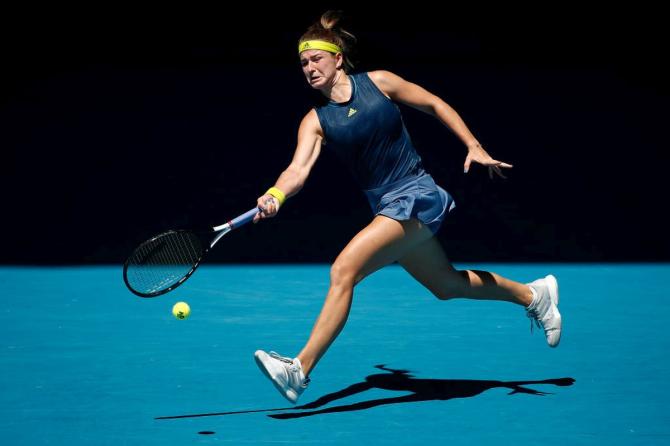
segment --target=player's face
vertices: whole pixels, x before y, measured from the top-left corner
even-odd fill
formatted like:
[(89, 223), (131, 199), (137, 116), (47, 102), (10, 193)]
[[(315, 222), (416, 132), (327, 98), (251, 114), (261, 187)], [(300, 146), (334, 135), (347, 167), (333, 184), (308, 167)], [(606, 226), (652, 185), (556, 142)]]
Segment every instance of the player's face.
[(337, 72), (342, 63), (342, 54), (335, 54), (322, 50), (305, 50), (300, 55), (300, 61), (303, 72), (309, 85), (316, 89), (321, 89), (331, 85), (336, 77)]

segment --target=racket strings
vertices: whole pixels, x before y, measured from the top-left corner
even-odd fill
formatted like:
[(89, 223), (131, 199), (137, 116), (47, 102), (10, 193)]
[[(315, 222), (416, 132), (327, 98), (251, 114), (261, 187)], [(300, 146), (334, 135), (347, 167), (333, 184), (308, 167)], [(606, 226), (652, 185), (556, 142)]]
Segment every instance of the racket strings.
[(164, 290), (179, 282), (190, 273), (203, 254), (203, 247), (201, 241), (195, 234), (185, 231), (171, 231), (144, 243), (128, 258), (126, 274), (127, 280), (132, 289), (144, 294), (153, 294)]

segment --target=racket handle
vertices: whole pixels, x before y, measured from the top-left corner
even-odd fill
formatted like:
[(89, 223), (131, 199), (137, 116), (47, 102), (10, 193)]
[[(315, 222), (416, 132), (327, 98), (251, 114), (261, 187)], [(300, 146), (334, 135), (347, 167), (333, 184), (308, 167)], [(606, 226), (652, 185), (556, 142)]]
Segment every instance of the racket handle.
[(252, 221), (256, 214), (260, 211), (260, 207), (254, 207), (254, 208), (239, 216), (229, 222), (231, 229), (235, 229)]

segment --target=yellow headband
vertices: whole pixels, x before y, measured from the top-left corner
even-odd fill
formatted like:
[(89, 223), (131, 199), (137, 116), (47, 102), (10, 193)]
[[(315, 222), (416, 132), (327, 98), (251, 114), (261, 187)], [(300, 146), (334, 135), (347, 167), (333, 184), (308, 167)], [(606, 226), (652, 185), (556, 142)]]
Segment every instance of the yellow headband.
[(308, 41), (300, 42), (298, 48), (299, 54), (306, 50), (314, 49), (323, 50), (327, 51), (334, 54), (341, 53), (342, 49), (338, 46), (332, 43), (326, 41), (320, 40), (310, 40)]

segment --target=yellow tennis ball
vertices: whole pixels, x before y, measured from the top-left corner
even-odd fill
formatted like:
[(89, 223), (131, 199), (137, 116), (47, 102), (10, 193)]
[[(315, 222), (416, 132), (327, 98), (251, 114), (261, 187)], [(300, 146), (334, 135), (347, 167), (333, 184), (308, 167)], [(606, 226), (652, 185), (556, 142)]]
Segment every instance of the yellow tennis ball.
[(190, 314), (190, 309), (189, 305), (185, 302), (177, 302), (173, 307), (172, 312), (174, 316), (178, 319), (183, 319), (181, 320), (188, 318)]

